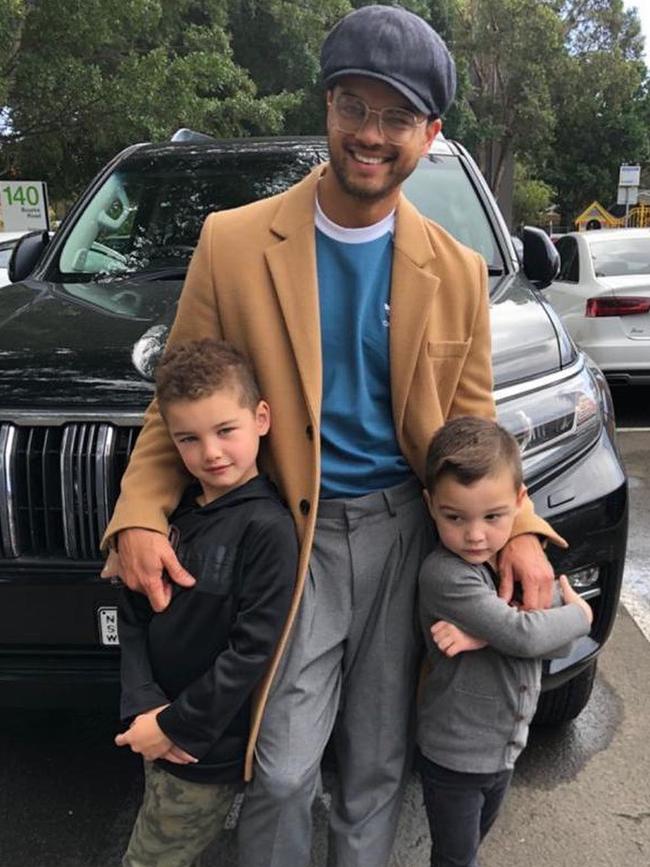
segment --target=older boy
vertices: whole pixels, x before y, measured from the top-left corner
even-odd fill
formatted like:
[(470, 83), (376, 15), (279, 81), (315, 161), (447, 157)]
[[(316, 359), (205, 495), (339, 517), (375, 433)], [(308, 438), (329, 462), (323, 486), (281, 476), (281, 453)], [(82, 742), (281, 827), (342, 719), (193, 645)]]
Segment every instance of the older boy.
[(477, 848), (494, 821), (509, 784), (515, 760), (524, 747), (539, 695), (542, 657), (565, 655), (567, 643), (587, 633), (592, 619), (591, 607), (572, 590), (565, 576), (559, 579), (564, 606), (550, 610), (522, 611), (498, 597), (497, 555), (510, 537), (514, 521), (525, 496), (519, 450), (514, 437), (490, 419), (459, 417), (447, 423), (432, 439), (427, 458), (425, 497), (439, 533), (440, 545), (423, 563), (420, 574), (420, 620), (431, 665), (424, 679), (418, 725), (424, 798), (433, 841), (431, 867), (477, 867)]
[(246, 360), (228, 344), (208, 339), (174, 346), (161, 361), (156, 376), (158, 402), (171, 437), (185, 466), (197, 481), (190, 485), (171, 519), (179, 560), (197, 579), (193, 588), (174, 587), (170, 606), (156, 615), (143, 595), (124, 589), (118, 613), (122, 656), (122, 719), (133, 720), (129, 729), (115, 739), (145, 758), (145, 796), (123, 863), (127, 867), (181, 867), (192, 864), (214, 836), (231, 803), (236, 781), (242, 778), (251, 709), (251, 697), (272, 656), (287, 615), (297, 567), (297, 542), (293, 520), (269, 480), (258, 475), (257, 460), (260, 439), (269, 429), (270, 415)]

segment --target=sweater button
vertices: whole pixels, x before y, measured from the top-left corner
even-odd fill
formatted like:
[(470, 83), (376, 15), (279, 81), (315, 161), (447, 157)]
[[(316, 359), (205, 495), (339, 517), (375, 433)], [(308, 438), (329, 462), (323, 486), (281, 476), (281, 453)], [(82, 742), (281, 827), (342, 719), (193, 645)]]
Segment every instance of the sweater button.
[(312, 425), (308, 424), (305, 429), (305, 432), (308, 439), (313, 441), (314, 437), (314, 430)]
[(302, 499), (299, 504), (299, 509), (302, 515), (307, 515), (310, 510), (310, 504), (308, 500)]

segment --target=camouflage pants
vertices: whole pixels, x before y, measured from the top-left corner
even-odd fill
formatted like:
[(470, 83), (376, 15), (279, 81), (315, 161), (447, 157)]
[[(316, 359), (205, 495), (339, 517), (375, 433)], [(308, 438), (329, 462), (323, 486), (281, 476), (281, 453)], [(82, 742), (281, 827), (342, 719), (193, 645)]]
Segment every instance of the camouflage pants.
[(234, 796), (240, 787), (232, 784), (201, 784), (180, 779), (160, 769), (152, 763), (144, 761), (145, 787), (144, 798), (122, 863), (123, 867), (198, 867), (201, 854), (218, 834), (232, 803)]

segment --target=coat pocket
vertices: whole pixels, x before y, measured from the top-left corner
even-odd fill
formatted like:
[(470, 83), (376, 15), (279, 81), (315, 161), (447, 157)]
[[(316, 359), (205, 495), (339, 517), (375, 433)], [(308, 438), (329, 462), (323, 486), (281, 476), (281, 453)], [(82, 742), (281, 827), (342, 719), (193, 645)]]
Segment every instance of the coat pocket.
[(431, 363), (434, 383), (438, 396), (443, 417), (447, 417), (451, 408), (462, 371), (471, 343), (471, 339), (466, 341), (427, 341), (427, 354)]
[(463, 360), (466, 356), (470, 346), (471, 340), (465, 341), (428, 341), (427, 346), (427, 352), (430, 357), (437, 360), (452, 359), (459, 359)]

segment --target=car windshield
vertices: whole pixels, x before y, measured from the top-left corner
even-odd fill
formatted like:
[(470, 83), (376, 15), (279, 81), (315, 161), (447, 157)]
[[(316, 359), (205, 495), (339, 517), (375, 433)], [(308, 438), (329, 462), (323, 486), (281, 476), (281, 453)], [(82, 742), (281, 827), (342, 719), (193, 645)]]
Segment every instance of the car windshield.
[(313, 153), (253, 154), (249, 152), (218, 154), (197, 150), (178, 153), (134, 156), (109, 177), (87, 205), (70, 234), (60, 254), (59, 272), (66, 283), (90, 280), (109, 281), (145, 271), (181, 271), (186, 268), (197, 241), (203, 220), (211, 212), (236, 207), (280, 191), (304, 176), (317, 159)]
[(601, 241), (591, 241), (589, 245), (595, 276), (600, 277), (607, 277), (650, 274), (650, 233), (647, 237), (639, 238), (613, 238)]
[(404, 182), (403, 189), (405, 194), (423, 214), (441, 225), (461, 242), (479, 252), (484, 258), (491, 269), (503, 269), (503, 261), (496, 244), (495, 233), (481, 204), (481, 200), (457, 157), (449, 155), (431, 155), (421, 160), (415, 172)]
[[(253, 148), (221, 152), (196, 148), (180, 153), (176, 150), (136, 153), (107, 179), (87, 204), (62, 247), (58, 261), (58, 278), (72, 294), (84, 294), (80, 287), (75, 291), (74, 284), (122, 282), (128, 276), (144, 273), (179, 279), (186, 268), (197, 241), (203, 219), (211, 212), (235, 207), (280, 192), (303, 177), (315, 163), (327, 157), (324, 145), (272, 153)], [(502, 266), (492, 229), (478, 197), (457, 157), (432, 157), (421, 160), (415, 174), (405, 184), (405, 193), (425, 215), (440, 223), (460, 240), (480, 252), (490, 265)]]

